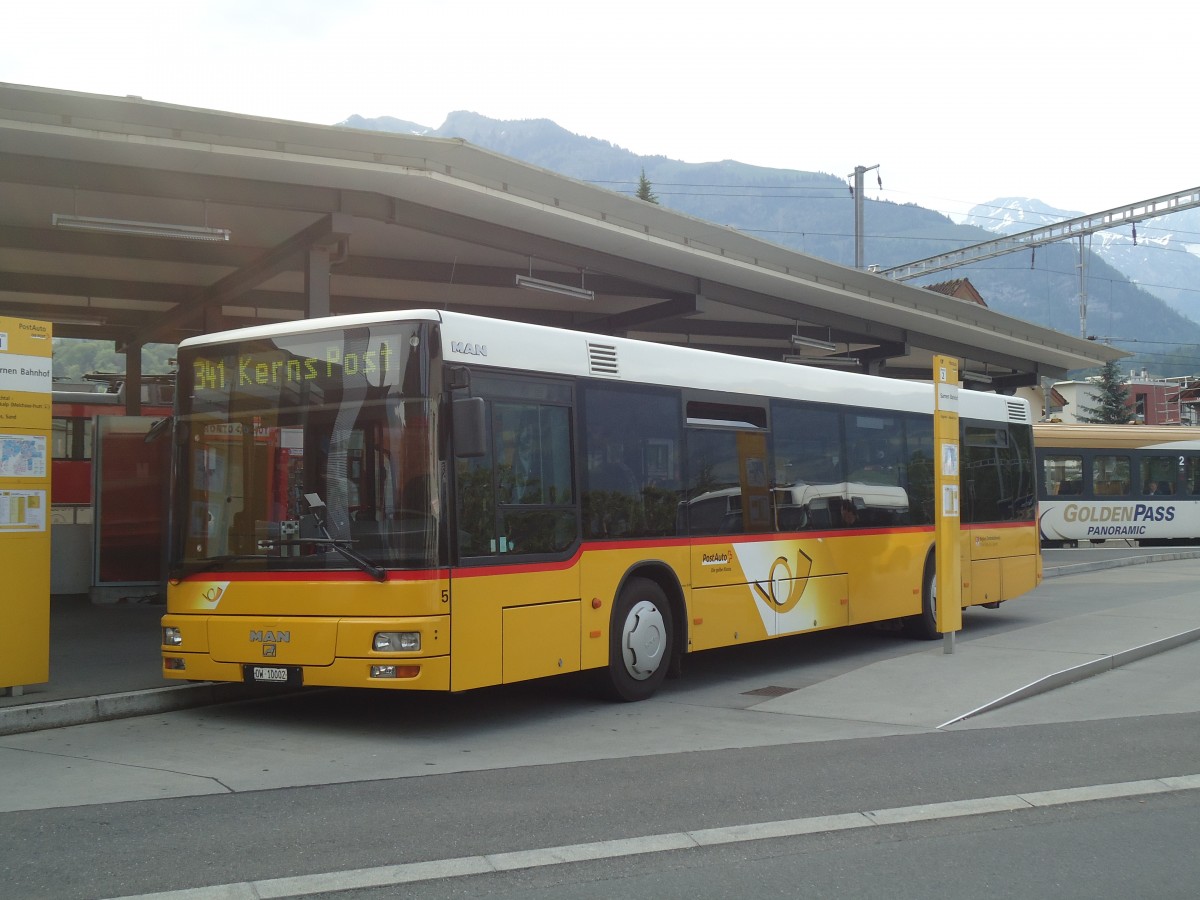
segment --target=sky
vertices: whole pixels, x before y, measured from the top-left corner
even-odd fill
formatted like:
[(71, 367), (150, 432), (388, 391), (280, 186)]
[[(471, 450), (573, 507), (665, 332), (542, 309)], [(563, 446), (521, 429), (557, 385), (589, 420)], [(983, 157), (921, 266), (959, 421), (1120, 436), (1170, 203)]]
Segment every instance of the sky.
[(593, 4), (515, 0), (194, 0), (188, 3), (133, 0), (57, 0), (6, 5), (0, 81), (324, 124), (385, 115), (437, 128), (452, 111), (465, 110), (500, 120), (547, 118), (571, 132), (608, 141), (636, 153), (694, 162), (729, 159), (760, 166), (849, 176), (857, 166), (880, 166), (866, 176), (867, 197), (921, 205), (960, 218), (971, 206), (1001, 197), (1033, 197), (1057, 208), (1090, 214), (1197, 187), (1200, 178), (1187, 106), (1195, 65), (1177, 39), (1192, 31), (1191, 14), (1172, 4), (1009, 0), (992, 6), (939, 0), (860, 0), (847, 4), (793, 0), (742, 0), (736, 3), (614, 0)]

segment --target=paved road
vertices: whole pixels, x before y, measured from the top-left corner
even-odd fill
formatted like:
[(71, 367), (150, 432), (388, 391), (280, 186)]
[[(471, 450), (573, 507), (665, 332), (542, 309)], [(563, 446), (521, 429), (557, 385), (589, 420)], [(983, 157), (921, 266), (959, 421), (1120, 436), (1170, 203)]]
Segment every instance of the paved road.
[[(1123, 828), (1135, 825), (1160, 848), (1159, 866), (1184, 876), (1194, 874), (1194, 855), (1176, 856), (1179, 819), (1193, 814), (1200, 770), (1200, 642), (1188, 643), (1019, 702), (988, 707), (1034, 673), (1071, 668), (1200, 625), (1199, 560), (1107, 570), (1051, 580), (1034, 594), (993, 611), (971, 610), (955, 654), (865, 628), (700, 655), (651, 702), (618, 706), (591, 701), (578, 678), (444, 697), (332, 691), (0, 737), (0, 829), (14, 837), (0, 845), (0, 878), (20, 897), (114, 897), (212, 885), (231, 885), (191, 897), (287, 896), (323, 890), (352, 871), (414, 872), (405, 866), (518, 854), (545, 859), (545, 848), (607, 847), (592, 864), (524, 867), (520, 872), (420, 884), (430, 896), (513, 895), (591, 896), (587, 886), (622, 878), (659, 896), (719, 896), (748, 873), (738, 858), (764, 859), (764, 886), (812, 876), (814, 883), (872, 887), (850, 876), (887, 847), (911, 849), (914, 868), (946, 839), (965, 832), (1017, 853), (1032, 872), (1030, 835), (1041, 832), (1062, 859), (1073, 859), (1072, 840), (1112, 849), (1098, 870), (1119, 859)], [(783, 851), (770, 830), (829, 817), (863, 818), (918, 807), (914, 822), (847, 829), (842, 838), (791, 832)], [(665, 837), (739, 828), (743, 842), (629, 857), (611, 851), (615, 840), (644, 854)], [(967, 853), (957, 837), (947, 845), (973, 878), (1002, 857)], [(1049, 796), (1068, 814), (1058, 819), (1032, 799)], [(986, 803), (1015, 796), (1016, 808), (987, 813)], [(676, 868), (701, 880), (656, 879)], [(964, 801), (949, 829), (939, 816)], [(812, 867), (817, 857), (852, 867)], [(913, 867), (911, 884), (927, 884)]]

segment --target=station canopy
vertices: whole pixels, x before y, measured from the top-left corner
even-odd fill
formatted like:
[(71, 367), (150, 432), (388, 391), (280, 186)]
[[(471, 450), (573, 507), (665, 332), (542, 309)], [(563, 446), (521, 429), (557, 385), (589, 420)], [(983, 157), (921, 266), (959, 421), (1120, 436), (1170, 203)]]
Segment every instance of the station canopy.
[(809, 362), (896, 377), (928, 379), (933, 354), (956, 356), (971, 387), (1006, 391), (1124, 356), (1119, 351), (1013, 318), (972, 303), (828, 262), (668, 209), (556, 174), (454, 139), (370, 132), (197, 109), (144, 101), (0, 83), (0, 315), (52, 321), (56, 336), (111, 339), (124, 348), (243, 326), (333, 314), (423, 308), (447, 309), (771, 359)]

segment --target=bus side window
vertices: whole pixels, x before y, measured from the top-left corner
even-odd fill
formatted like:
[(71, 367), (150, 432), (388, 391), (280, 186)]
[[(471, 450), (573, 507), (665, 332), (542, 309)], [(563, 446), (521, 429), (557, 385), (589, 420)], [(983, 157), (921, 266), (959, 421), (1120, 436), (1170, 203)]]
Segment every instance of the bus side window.
[(675, 535), (680, 512), (680, 477), (682, 437), (681, 412), (678, 397), (662, 390), (606, 384), (584, 386), (581, 392), (582, 419), (581, 486), (583, 529), (588, 538), (613, 538)]

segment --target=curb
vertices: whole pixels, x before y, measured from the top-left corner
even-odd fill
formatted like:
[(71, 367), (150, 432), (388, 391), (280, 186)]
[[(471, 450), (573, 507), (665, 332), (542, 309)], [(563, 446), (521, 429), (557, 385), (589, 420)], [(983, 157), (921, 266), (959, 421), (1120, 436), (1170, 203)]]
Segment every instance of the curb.
[(214, 704), (259, 698), (266, 695), (240, 683), (200, 683), (29, 704), (0, 709), (0, 736), (160, 713)]
[(1103, 657), (1045, 676), (1029, 684), (937, 726), (940, 729), (1007, 705), (1075, 683), (1157, 654), (1200, 640), (1200, 628), (1195, 628)]
[(1184, 550), (1167, 552), (1156, 554), (1107, 560), (1096, 560), (1047, 568), (1043, 567), (1043, 579), (1080, 574), (1085, 572), (1150, 563), (1200, 558), (1200, 550)]

